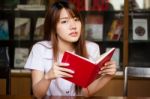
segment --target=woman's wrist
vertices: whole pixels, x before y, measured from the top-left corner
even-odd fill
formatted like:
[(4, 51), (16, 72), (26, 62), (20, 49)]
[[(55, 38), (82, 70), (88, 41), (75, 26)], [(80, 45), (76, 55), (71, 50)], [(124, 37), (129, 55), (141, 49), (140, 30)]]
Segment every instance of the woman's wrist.
[(44, 77), (45, 80), (49, 80), (49, 78), (47, 74), (45, 74)]
[(44, 79), (48, 80), (52, 80), (53, 79), (52, 74), (52, 72), (51, 71), (47, 72), (44, 76)]

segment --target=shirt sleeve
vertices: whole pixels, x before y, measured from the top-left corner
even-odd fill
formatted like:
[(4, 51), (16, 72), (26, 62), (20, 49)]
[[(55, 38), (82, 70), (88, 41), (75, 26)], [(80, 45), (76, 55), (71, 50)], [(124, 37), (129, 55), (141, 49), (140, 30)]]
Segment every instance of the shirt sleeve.
[(24, 68), (27, 69), (33, 69), (37, 70), (44, 71), (44, 68), (42, 62), (42, 46), (40, 44), (37, 44), (33, 45), (33, 46), (27, 60), (25, 65)]
[(89, 59), (93, 61), (97, 61), (98, 58), (99, 60), (100, 54), (100, 50), (99, 45), (93, 42), (88, 42), (87, 45), (87, 50), (89, 57)]

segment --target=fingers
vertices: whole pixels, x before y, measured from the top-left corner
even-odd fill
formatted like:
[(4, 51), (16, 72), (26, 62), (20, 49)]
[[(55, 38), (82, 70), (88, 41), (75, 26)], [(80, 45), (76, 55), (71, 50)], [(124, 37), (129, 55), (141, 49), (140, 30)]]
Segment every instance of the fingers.
[(108, 74), (109, 75), (115, 75), (116, 71), (116, 63), (114, 61), (110, 61), (106, 63), (104, 67), (102, 67), (99, 73), (99, 74), (104, 75)]
[(70, 69), (64, 67), (69, 66), (69, 64), (67, 63), (56, 63), (55, 66), (55, 68), (58, 68), (56, 69), (63, 72), (72, 73), (70, 74), (74, 73), (74, 71)]
[(60, 77), (73, 77), (73, 75), (71, 75), (75, 72), (72, 70), (64, 67), (69, 66), (69, 64), (67, 63), (54, 63), (53, 68), (54, 73), (55, 77), (55, 78)]
[(73, 77), (73, 75), (65, 72), (59, 72), (57, 76), (58, 77)]
[(58, 70), (60, 71), (69, 73), (73, 74), (75, 72), (72, 70), (67, 68), (61, 67), (59, 67)]

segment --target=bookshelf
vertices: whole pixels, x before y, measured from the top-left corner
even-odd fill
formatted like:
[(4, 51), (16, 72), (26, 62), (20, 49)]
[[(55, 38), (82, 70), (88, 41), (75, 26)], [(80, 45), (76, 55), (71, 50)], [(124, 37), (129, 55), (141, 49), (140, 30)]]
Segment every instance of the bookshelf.
[(146, 53), (148, 53), (150, 49), (149, 45), (150, 43), (150, 30), (149, 25), (150, 27), (150, 1), (148, 0), (142, 0), (144, 1), (139, 0), (135, 0), (135, 2), (133, 2), (137, 5), (133, 5), (133, 4), (129, 2), (130, 6), (129, 4), (129, 27), (128, 31), (129, 37), (128, 41), (129, 43), (128, 48), (129, 52), (128, 56), (129, 55), (128, 65), (131, 66), (138, 66), (149, 67), (150, 65), (150, 55)]
[[(35, 42), (39, 40), (39, 39), (34, 40), (34, 34), (36, 27), (36, 23), (38, 19), (38, 18), (43, 17), (44, 17), (45, 13), (45, 9), (44, 11), (34, 10), (30, 11), (26, 10), (15, 10), (9, 9), (7, 10), (0, 10), (0, 19), (1, 21), (6, 20), (8, 23), (9, 39), (6, 40), (2, 38), (1, 40), (0, 38), (0, 47), (8, 47), (9, 61), (10, 68), (14, 69), (15, 67), (15, 49), (18, 48), (27, 48), (29, 51), (30, 49)], [(25, 35), (19, 34), (18, 33), (16, 38), (15, 32), (16, 26), (17, 28), (18, 30), (16, 31), (19, 33), (24, 31), (21, 30), (27, 30), (28, 32), (29, 33)], [(23, 20), (19, 19), (18, 22), (20, 22), (17, 25), (15, 24), (16, 20), (16, 18), (25, 18), (28, 20)], [(26, 22), (30, 21), (30, 25), (26, 26)], [(22, 60), (17, 60), (18, 64), (19, 62), (20, 61), (24, 61)], [(23, 66), (18, 67), (17, 65), (17, 68), (23, 68)], [(18, 36), (22, 35), (22, 38), (21, 38)], [(24, 56), (19, 56), (20, 58)], [(29, 52), (26, 49), (27, 53)], [(22, 27), (18, 28), (20, 26), (19, 25)], [(29, 28), (26, 28), (27, 27)], [(21, 32), (18, 32), (19, 31)], [(25, 37), (26, 36), (28, 37)], [(18, 25), (18, 27), (17, 26)]]
[[(11, 10), (10, 9), (6, 11), (3, 9), (0, 10), (0, 15), (5, 15), (4, 18), (8, 19), (9, 20), (9, 40), (0, 40), (0, 44), (1, 46), (8, 46), (9, 47), (10, 66), (12, 69), (19, 69), (22, 68), (23, 66), (16, 66), (14, 65), (15, 63), (19, 63), (20, 61), (25, 61), (22, 59), (15, 61), (16, 58), (15, 58), (15, 50), (16, 48), (28, 48), (29, 51), (26, 51), (28, 53), (30, 50), (33, 44), (38, 41), (40, 40), (36, 40), (34, 38), (35, 35), (34, 35), (34, 32), (36, 31), (36, 22), (37, 22), (38, 18), (43, 17), (45, 16), (45, 10), (43, 10), (43, 7), (39, 8), (36, 10), (36, 7), (35, 5), (34, 8), (31, 9), (29, 9), (31, 7), (31, 5), (28, 5), (28, 7), (27, 6), (20, 6), (21, 5), (17, 6), (18, 8), (12, 9)], [(124, 37), (124, 34), (127, 35), (126, 33), (128, 32), (125, 32), (126, 29), (125, 29), (126, 26), (124, 26), (124, 28), (122, 30), (119, 31), (121, 32), (120, 38), (119, 39), (110, 40), (108, 39), (108, 32), (110, 32), (110, 30), (112, 27), (117, 27), (114, 25), (114, 26), (112, 25), (114, 20), (120, 20), (121, 19), (122, 22), (122, 25), (125, 25), (124, 22), (127, 22), (123, 20), (127, 20), (125, 19), (126, 17), (125, 17), (126, 16), (125, 10), (124, 9), (120, 9), (120, 10), (114, 10), (112, 9), (113, 6), (111, 5), (110, 4), (108, 5), (109, 6), (109, 10), (107, 10), (107, 5), (106, 8), (104, 7), (101, 8), (102, 9), (102, 11), (99, 10), (96, 10), (93, 5), (91, 7), (92, 10), (88, 10), (88, 11), (86, 9), (82, 9), (82, 10), (80, 9), (81, 14), (85, 20), (87, 18), (87, 16), (94, 15), (94, 16), (98, 16), (98, 17), (101, 16), (102, 17), (102, 19), (98, 19), (96, 21), (98, 20), (100, 22), (97, 24), (97, 26), (94, 26), (94, 28), (97, 27), (99, 28), (99, 26), (102, 27), (99, 30), (96, 29), (96, 30), (93, 31), (98, 31), (98, 33), (97, 34), (94, 34), (95, 36), (94, 37), (98, 37), (98, 38), (95, 39), (91, 39), (93, 41), (99, 44), (100, 45), (101, 53), (104, 53), (106, 51), (106, 49), (111, 47), (116, 47), (119, 48), (119, 53), (120, 54), (119, 57), (120, 57), (120, 60), (119, 60), (119, 66), (118, 65), (119, 69), (121, 69), (122, 70), (123, 66), (125, 66), (127, 64), (127, 58), (126, 58), (127, 52), (126, 51), (124, 52), (125, 49), (127, 49), (125, 47), (128, 46), (127, 43), (125, 43), (126, 42), (126, 39), (124, 40), (125, 37)], [(21, 39), (21, 37), (17, 39), (16, 39), (15, 35), (14, 35), (16, 31), (15, 31), (16, 27), (18, 26), (15, 24), (16, 23), (16, 18), (28, 18), (30, 22), (28, 26), (29, 27), (29, 30), (27, 29), (26, 30), (28, 30), (28, 33), (26, 34), (28, 38)], [(80, 5), (78, 4), (79, 2), (78, 1), (70, 0), (71, 2), (78, 2), (78, 3), (74, 3), (78, 5), (81, 7), (81, 4)], [(49, 2), (51, 3), (54, 2), (55, 0), (50, 0)], [(92, 4), (94, 4), (91, 0), (88, 1)], [(104, 0), (100, 0), (101, 2), (104, 2)], [(22, 34), (19, 34), (19, 31), (17, 35), (22, 35)], [(82, 2), (82, 3), (85, 3), (87, 1), (85, 0), (85, 2)], [(119, 0), (119, 1), (124, 1), (124, 0)], [(26, 23), (24, 22), (24, 24), (27, 24), (27, 22)], [(21, 30), (23, 30), (23, 26)], [(23, 56), (19, 56), (19, 57), (23, 57)], [(101, 32), (101, 34), (98, 34), (99, 33)], [(102, 23), (99, 25), (99, 23)], [(27, 56), (24, 54), (24, 56)], [(95, 2), (95, 0), (93, 2)], [(22, 4), (22, 2), (20, 2)], [(26, 9), (25, 11), (24, 9)], [(3, 19), (2, 17), (1, 19)], [(90, 19), (87, 19), (90, 20)], [(22, 36), (25, 37), (25, 36)], [(85, 21), (86, 22), (86, 20)]]
[[(114, 6), (114, 0), (108, 0), (111, 2), (107, 3), (107, 2), (104, 4), (106, 7), (99, 9), (94, 8), (94, 7), (92, 4), (90, 5), (91, 9), (90, 8), (87, 10), (81, 11), (81, 13), (83, 17), (85, 20), (85, 29), (87, 24), (89, 26), (90, 23), (91, 28), (88, 27), (89, 29), (90, 30), (86, 29), (85, 30), (87, 36), (89, 31), (90, 36), (88, 36), (87, 40), (91, 40), (99, 44), (100, 48), (101, 54), (105, 52), (107, 49), (108, 48), (115, 47), (120, 50), (117, 50), (116, 54), (120, 54), (115, 56), (118, 57), (115, 59), (119, 59), (117, 65), (118, 63), (117, 69), (119, 70), (123, 70), (123, 68), (127, 63), (127, 53), (128, 53), (125, 47), (126, 47), (128, 43), (125, 43), (127, 38), (125, 40), (124, 33), (126, 37), (127, 35), (127, 30), (126, 28), (128, 24), (126, 23), (125, 25), (126, 16), (129, 16), (126, 14), (128, 14), (126, 10), (125, 12), (125, 3), (127, 3), (123, 0), (119, 0), (120, 4), (118, 6), (120, 7), (116, 8)], [(89, 2), (92, 2), (90, 3), (97, 1), (95, 0)], [(91, 32), (92, 30), (93, 28), (93, 33)], [(98, 36), (102, 36), (98, 38)], [(103, 0), (100, 1), (103, 2)], [(99, 19), (97, 18), (98, 16), (99, 18)], [(99, 26), (97, 25), (98, 23), (99, 25)], [(97, 26), (97, 27), (95, 26), (96, 24)], [(97, 31), (97, 32), (94, 31), (98, 30)], [(98, 8), (98, 5), (97, 6)], [(96, 28), (98, 29), (95, 29)], [(94, 38), (96, 39), (93, 39)]]
[[(150, 17), (149, 10), (139, 9), (130, 9), (131, 5), (128, 5), (131, 3), (127, 0), (120, 0), (117, 2), (124, 2), (123, 5), (120, 5), (120, 9), (116, 8), (116, 6), (114, 6), (114, 0), (108, 0), (110, 1), (112, 5), (109, 5), (109, 9), (95, 10), (92, 5), (91, 11), (90, 9), (85, 9), (80, 11), (82, 16), (84, 20), (85, 18), (85, 24), (87, 24), (86, 21), (87, 16), (91, 15), (100, 16), (103, 18), (99, 21), (103, 22), (98, 26), (102, 26), (101, 27), (98, 31), (102, 31), (102, 34), (95, 34), (103, 37), (99, 38), (93, 39), (92, 40), (100, 45), (101, 53), (105, 52), (107, 48), (114, 47), (120, 48), (119, 49), (119, 53), (120, 53), (119, 57), (120, 59), (119, 61), (120, 69), (123, 70), (124, 66), (130, 65), (134, 65), (134, 66), (138, 65), (138, 62), (136, 64), (135, 60), (141, 61), (139, 60), (143, 57), (145, 57), (139, 64), (140, 65), (145, 65), (141, 63), (143, 62), (147, 64), (144, 66), (148, 66), (150, 64), (149, 61), (149, 55), (145, 55), (144, 52), (148, 52), (149, 48), (148, 43), (149, 45), (149, 27), (147, 29), (147, 33), (148, 37), (147, 40), (133, 40), (133, 32), (132, 34), (133, 28), (132, 29), (133, 22), (133, 18), (144, 19), (146, 19), (147, 22), (148, 27), (150, 25), (149, 19), (150, 21), (149, 15)], [(9, 40), (1, 40), (0, 38), (0, 47), (9, 47), (10, 67), (14, 69), (15, 68), (14, 63), (14, 58), (15, 48), (17, 47), (26, 48), (30, 49), (35, 42), (40, 41), (37, 39), (36, 41), (34, 38), (34, 34), (36, 27), (36, 23), (39, 17), (44, 17), (45, 13), (45, 11), (43, 7), (39, 8), (36, 10), (34, 5), (34, 9), (21, 10), (24, 8), (28, 8), (26, 7), (19, 6), (19, 10), (9, 9), (0, 9), (0, 20), (7, 20), (8, 22)], [(14, 35), (15, 23), (15, 18), (28, 18), (30, 21), (29, 39), (15, 39)], [(120, 31), (121, 35), (119, 35), (119, 39), (112, 39), (113, 37), (111, 33), (115, 30), (118, 19), (121, 23), (123, 25), (118, 28), (122, 28)], [(52, 3), (56, 0), (50, 0), (46, 2)], [(138, 47), (142, 46), (147, 49), (144, 50)], [(135, 56), (138, 52), (140, 56)], [(71, 0), (71, 2), (76, 2), (78, 1)], [(89, 0), (90, 3), (93, 4), (91, 0)], [(84, 0), (86, 1), (81, 3), (86, 3), (87, 0)], [(94, 3), (97, 0), (93, 0)], [(137, 59), (136, 57), (142, 57)], [(101, 0), (99, 1), (103, 1), (105, 0)], [(81, 5), (82, 4), (78, 5), (81, 6)]]
[[(89, 15), (99, 15), (103, 16), (103, 36), (101, 40), (92, 40), (95, 42), (100, 45), (100, 47), (101, 53), (105, 52), (106, 49), (114, 46), (120, 49), (120, 58), (119, 63), (121, 72), (123, 71), (124, 67), (129, 65), (136, 66), (149, 66), (150, 64), (150, 58), (149, 54), (145, 54), (145, 53), (149, 53), (150, 48), (149, 43), (150, 45), (150, 38), (149, 31), (150, 33), (150, 29), (148, 26), (148, 40), (134, 40), (132, 39), (133, 35), (132, 36), (133, 31), (132, 24), (132, 19), (135, 18), (141, 19), (146, 18), (147, 20), (147, 24), (149, 27), (150, 23), (150, 8), (149, 10), (147, 5), (147, 10), (145, 9), (129, 9), (131, 5), (130, 4), (129, 0), (117, 0), (117, 2), (122, 1), (124, 1), (123, 8), (122, 10), (106, 10), (102, 11), (90, 10), (81, 11), (81, 13), (84, 19)], [(34, 10), (24, 10), (4, 9), (0, 8), (0, 20), (7, 20), (8, 22), (9, 40), (1, 40), (0, 38), (0, 47), (8, 47), (9, 49), (8, 54), (9, 52), (9, 64), (12, 72), (15, 69), (17, 73), (12, 73), (12, 80), (11, 78), (12, 86), (12, 93), (14, 88), (15, 89), (17, 90), (11, 94), (18, 94), (18, 93), (22, 94), (22, 93), (26, 94), (31, 94), (31, 82), (30, 73), (26, 72), (20, 72), (20, 68), (15, 68), (14, 64), (15, 52), (15, 48), (19, 47), (24, 48), (28, 48), (30, 51), (30, 49), (35, 42), (40, 41), (34, 39), (34, 34), (36, 26), (36, 23), (39, 17), (44, 17), (45, 13), (45, 10), (41, 10), (41, 9), (37, 10), (33, 9)], [(15, 40), (14, 38), (15, 18), (17, 17), (25, 17), (29, 18), (31, 23), (29, 33), (29, 39), (21, 40)], [(117, 18), (122, 19), (123, 23), (123, 28), (122, 33), (119, 40), (111, 40), (107, 38), (111, 25), (114, 19), (119, 19)], [(114, 94), (114, 88), (110, 94), (110, 95), (122, 95), (123, 83), (122, 74), (120, 79), (116, 77), (113, 79), (117, 80), (117, 83), (112, 81), (108, 87), (106, 85), (106, 90), (103, 94), (108, 95), (108, 90), (110, 86), (113, 88), (119, 85), (121, 87), (118, 87), (117, 92)], [(21, 87), (18, 87), (18, 84), (16, 84), (16, 78), (18, 79), (17, 82), (21, 84), (19, 86), (22, 86), (22, 82), (24, 85), (24, 81), (21, 80), (24, 79), (28, 84), (25, 90), (26, 91), (26, 90), (29, 92), (20, 92), (22, 91)], [(47, 0), (50, 4), (54, 2), (56, 0)], [(11, 6), (12, 7), (16, 7), (16, 3)], [(21, 0), (19, 1), (22, 1), (21, 4), (25, 2), (26, 1)], [(70, 0), (73, 1), (81, 1), (79, 0)], [(142, 0), (145, 1), (150, 1), (148, 0)], [(111, 16), (113, 13), (114, 17)], [(141, 85), (146, 85), (142, 83)], [(26, 75), (28, 76), (24, 76), (24, 74)], [(134, 85), (137, 81), (135, 81)], [(84, 0), (87, 1), (89, 0)], [(97, 0), (92, 0), (95, 1)], [(114, 1), (116, 0), (111, 0)], [(137, 55), (139, 56), (134, 56)]]

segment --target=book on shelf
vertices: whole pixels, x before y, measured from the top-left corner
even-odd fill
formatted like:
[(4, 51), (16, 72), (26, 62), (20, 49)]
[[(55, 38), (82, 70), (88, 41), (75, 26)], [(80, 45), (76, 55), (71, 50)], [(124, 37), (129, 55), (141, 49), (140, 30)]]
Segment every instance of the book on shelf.
[(101, 41), (103, 38), (103, 17), (100, 15), (91, 15), (93, 14), (89, 15), (86, 16), (85, 25), (86, 39), (90, 40)]
[(44, 5), (45, 1), (46, 0), (27, 0), (27, 4), (36, 5)]
[(9, 40), (9, 32), (8, 21), (6, 20), (0, 20), (0, 40)]
[(150, 1), (148, 0), (143, 1), (145, 2), (144, 5), (144, 9), (150, 9)]
[(0, 47), (0, 67), (5, 67), (9, 66), (9, 60), (8, 47)]
[[(129, 10), (136, 10), (140, 9), (140, 7), (137, 1), (138, 0), (129, 0)], [(142, 3), (142, 2), (141, 1), (141, 3)]]
[(124, 2), (124, 0), (117, 0), (117, 3), (116, 0), (109, 0), (109, 3), (112, 5), (113, 9), (113, 10), (118, 11), (123, 10)]
[(16, 7), (16, 6), (19, 2), (19, 0), (0, 0), (0, 9), (4, 10), (4, 9), (8, 10), (9, 8), (11, 10)]
[(16, 10), (20, 10), (33, 11), (45, 11), (45, 5), (33, 4), (18, 4), (16, 8), (14, 9)]
[(36, 24), (34, 35), (34, 40), (42, 40), (44, 36), (44, 18), (38, 18)]
[[(48, 1), (49, 5), (51, 5), (58, 0), (50, 0)], [(66, 1), (67, 1), (68, 0), (66, 0)]]
[(31, 25), (30, 20), (29, 18), (21, 18), (17, 17), (19, 18), (15, 18), (15, 24), (14, 35), (14, 39), (17, 40), (29, 40), (29, 39), (30, 35), (29, 37), (30, 29), (30, 23)]
[(25, 63), (27, 59), (29, 53), (29, 49), (27, 48), (15, 48), (15, 52), (14, 61), (14, 67), (17, 68), (24, 68)]
[(88, 0), (91, 1), (90, 4), (89, 8), (90, 7), (89, 9), (91, 10), (98, 11), (105, 11), (109, 9), (110, 7), (109, 0)]
[[(85, 6), (86, 0), (67, 0), (70, 2), (74, 4), (78, 10), (79, 11), (85, 11)], [(88, 1), (89, 1), (90, 0), (88, 0)]]
[(148, 40), (148, 23), (146, 17), (145, 19), (143, 18), (144, 19), (136, 18), (134, 19), (133, 20), (133, 40)]
[(85, 0), (85, 11), (89, 11), (90, 9), (91, 0)]
[(64, 63), (69, 63), (69, 66), (68, 66), (64, 68), (68, 68), (74, 71), (75, 73), (73, 74), (73, 78), (63, 77), (63, 78), (80, 86), (85, 88), (95, 80), (99, 75), (98, 73), (103, 66), (104, 66), (105, 62), (109, 61), (111, 58), (115, 50), (115, 48), (113, 48), (108, 51), (104, 53), (99, 57), (97, 61), (95, 61), (95, 62), (83, 57), (73, 53), (69, 52), (65, 52), (63, 56), (62, 61)]
[(111, 25), (110, 30), (108, 33), (107, 39), (110, 40), (119, 40), (121, 35), (123, 31), (122, 32), (123, 28), (123, 20), (119, 19), (115, 19), (115, 21), (114, 19)]
[[(115, 48), (114, 54), (113, 54), (111, 59), (116, 62), (117, 69), (121, 68), (120, 67), (120, 48)], [(106, 52), (110, 50), (111, 48), (112, 47), (108, 47), (107, 49), (106, 47)]]

